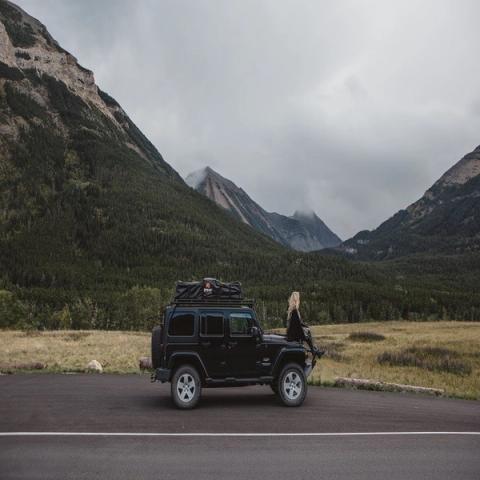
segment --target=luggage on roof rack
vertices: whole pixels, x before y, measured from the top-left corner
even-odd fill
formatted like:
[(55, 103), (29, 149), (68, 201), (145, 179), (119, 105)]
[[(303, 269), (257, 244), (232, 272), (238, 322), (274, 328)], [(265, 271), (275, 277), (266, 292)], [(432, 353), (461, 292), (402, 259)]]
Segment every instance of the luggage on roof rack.
[(177, 282), (174, 298), (174, 302), (214, 300), (220, 301), (225, 300), (233, 300), (240, 301), (244, 299), (240, 282), (225, 283), (213, 278), (206, 278), (198, 282)]

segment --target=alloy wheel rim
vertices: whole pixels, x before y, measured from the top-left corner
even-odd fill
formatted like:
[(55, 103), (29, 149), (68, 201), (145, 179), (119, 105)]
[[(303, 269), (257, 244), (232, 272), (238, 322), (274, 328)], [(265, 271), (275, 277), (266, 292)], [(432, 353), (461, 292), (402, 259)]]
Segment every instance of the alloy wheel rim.
[(182, 402), (189, 403), (194, 397), (196, 388), (195, 385), (195, 381), (191, 374), (186, 373), (181, 375), (177, 382), (177, 387), (176, 385), (178, 396)]
[(292, 400), (296, 400), (300, 396), (302, 389), (302, 383), (301, 378), (296, 371), (290, 371), (285, 377), (283, 382), (283, 386), (284, 392), (288, 399)]

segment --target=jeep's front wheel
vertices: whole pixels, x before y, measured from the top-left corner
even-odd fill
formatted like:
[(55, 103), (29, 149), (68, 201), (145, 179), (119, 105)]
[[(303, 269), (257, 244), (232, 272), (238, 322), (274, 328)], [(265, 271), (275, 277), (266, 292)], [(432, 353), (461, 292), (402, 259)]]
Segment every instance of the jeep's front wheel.
[(199, 374), (195, 367), (187, 364), (176, 369), (171, 381), (171, 393), (174, 404), (181, 409), (192, 409), (197, 405), (200, 399), (201, 391), (201, 382)]
[(278, 396), (285, 406), (292, 407), (300, 406), (303, 402), (306, 396), (307, 390), (307, 382), (302, 368), (298, 364), (292, 363), (286, 365), (283, 369), (278, 379), (277, 387), (278, 389)]

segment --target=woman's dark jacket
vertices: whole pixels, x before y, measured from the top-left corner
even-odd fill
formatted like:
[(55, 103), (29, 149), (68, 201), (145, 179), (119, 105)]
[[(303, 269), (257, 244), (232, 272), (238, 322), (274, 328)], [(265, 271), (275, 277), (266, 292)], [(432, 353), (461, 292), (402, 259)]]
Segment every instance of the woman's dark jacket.
[(292, 312), (289, 320), (286, 321), (288, 322), (287, 329), (287, 341), (304, 341), (305, 339), (304, 331), (303, 331), (301, 318), (297, 309), (294, 309)]

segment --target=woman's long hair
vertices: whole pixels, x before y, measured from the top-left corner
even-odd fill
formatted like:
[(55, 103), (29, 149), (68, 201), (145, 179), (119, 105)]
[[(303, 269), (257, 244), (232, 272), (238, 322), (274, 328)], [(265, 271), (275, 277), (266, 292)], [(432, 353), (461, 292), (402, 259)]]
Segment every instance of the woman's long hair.
[(291, 293), (291, 294), (288, 301), (288, 309), (287, 320), (290, 320), (293, 310), (296, 310), (300, 317), (300, 314), (299, 310), (300, 304), (300, 294), (297, 290)]

